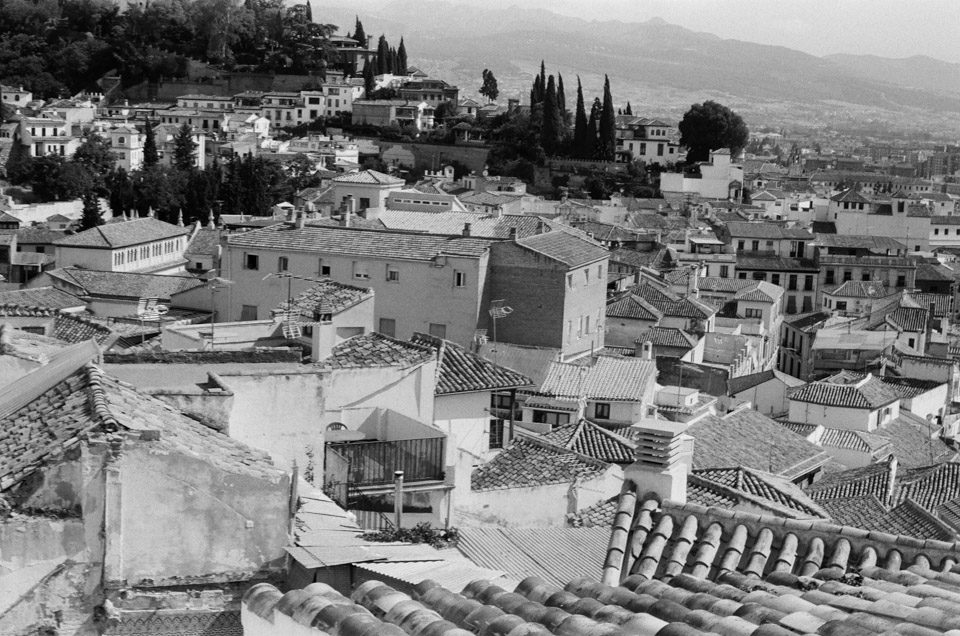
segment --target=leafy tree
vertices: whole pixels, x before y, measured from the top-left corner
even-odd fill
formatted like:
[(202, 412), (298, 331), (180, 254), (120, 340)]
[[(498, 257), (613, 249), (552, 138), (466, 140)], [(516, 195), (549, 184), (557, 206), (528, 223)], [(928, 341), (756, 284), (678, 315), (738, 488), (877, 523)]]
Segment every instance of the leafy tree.
[(725, 106), (713, 101), (706, 101), (701, 104), (694, 104), (685, 114), (679, 125), (681, 135), (680, 143), (688, 148), (687, 162), (708, 161), (710, 151), (727, 147), (735, 156), (745, 147), (749, 139), (749, 130), (741, 117), (736, 113)]
[(104, 221), (97, 194), (94, 190), (89, 190), (82, 195), (83, 206), (80, 224), (80, 229), (85, 230), (93, 228), (104, 224)]
[(195, 168), (196, 160), (195, 156), (198, 145), (193, 139), (193, 132), (192, 128), (188, 123), (184, 123), (180, 127), (174, 137), (173, 164), (178, 170), (185, 171), (190, 171)]
[(105, 178), (114, 169), (116, 159), (107, 140), (95, 133), (91, 133), (78, 147), (71, 159), (72, 162), (84, 166), (101, 187)]
[(550, 75), (548, 81), (543, 106), (543, 116), (541, 128), (541, 144), (545, 152), (549, 155), (556, 154), (564, 135), (563, 117), (558, 105), (556, 87), (554, 76)]
[(573, 157), (583, 159), (590, 158), (593, 153), (594, 141), (593, 143), (594, 134), (590, 127), (586, 114), (581, 81), (578, 75), (577, 98), (576, 110), (574, 124)]
[(133, 182), (133, 186), (136, 198), (136, 209), (141, 216), (145, 216), (151, 208), (162, 219), (175, 222), (178, 210), (184, 206), (184, 197), (187, 175), (169, 166), (158, 165), (149, 169), (145, 169), (136, 173)]
[(480, 89), (480, 94), (488, 98), (488, 100), (492, 102), (496, 100), (499, 94), (498, 83), (492, 71), (488, 69), (484, 69), (482, 73), (482, 85)]
[(34, 193), (44, 201), (59, 201), (72, 200), (78, 198), (95, 187), (94, 177), (83, 164), (66, 161), (62, 156), (50, 154), (45, 156), (32, 158), (24, 169), (22, 174), (32, 185)]
[(434, 112), (435, 121), (439, 122), (443, 122), (451, 118), (456, 117), (457, 113), (457, 105), (451, 100), (446, 100), (437, 105)]
[(145, 169), (151, 168), (155, 166), (159, 163), (159, 156), (157, 148), (154, 128), (151, 121), (147, 118), (144, 128), (145, 136), (143, 152), (143, 165)]
[(599, 121), (598, 136), (598, 154), (600, 158), (606, 161), (613, 161), (615, 158), (615, 145), (616, 141), (615, 120), (615, 115), (612, 96), (610, 89), (609, 78), (605, 75), (604, 91), (603, 98), (602, 109)]

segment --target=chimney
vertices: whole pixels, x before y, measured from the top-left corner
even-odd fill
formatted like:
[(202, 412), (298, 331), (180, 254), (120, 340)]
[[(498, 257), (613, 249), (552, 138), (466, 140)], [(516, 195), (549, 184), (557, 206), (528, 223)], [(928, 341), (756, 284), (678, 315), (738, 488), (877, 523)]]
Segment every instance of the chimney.
[(472, 224), (468, 222), (466, 222), (463, 227), (462, 234), (462, 236), (466, 237), (470, 237), (471, 236), (472, 228)]
[(643, 485), (643, 495), (652, 493), (662, 500), (667, 499), (680, 504), (686, 503), (687, 480), (688, 471), (692, 461), (693, 439), (684, 433), (688, 427), (687, 423), (653, 419), (644, 419), (632, 427), (639, 433), (634, 462), (624, 470), (624, 479)]
[(688, 277), (688, 283), (687, 288), (688, 296), (691, 296), (695, 298), (699, 298), (699, 287), (698, 283), (700, 270), (698, 265), (694, 265)]
[(302, 212), (296, 212), (296, 220), (295, 225), (297, 229), (303, 229), (305, 226), (305, 214)]
[(883, 504), (886, 506), (890, 506), (893, 501), (893, 493), (894, 495), (898, 466), (898, 461), (894, 455), (891, 455), (888, 461), (889, 481), (887, 486), (887, 490)]
[(651, 341), (647, 340), (642, 343), (641, 348), (641, 359), (646, 360), (653, 360), (653, 346)]
[(509, 240), (514, 241), (518, 240), (517, 239), (517, 228), (512, 226), (509, 230)]
[(935, 307), (935, 303), (931, 301), (929, 305), (929, 310), (927, 318), (926, 327), (925, 348), (929, 348), (932, 340), (933, 327)]

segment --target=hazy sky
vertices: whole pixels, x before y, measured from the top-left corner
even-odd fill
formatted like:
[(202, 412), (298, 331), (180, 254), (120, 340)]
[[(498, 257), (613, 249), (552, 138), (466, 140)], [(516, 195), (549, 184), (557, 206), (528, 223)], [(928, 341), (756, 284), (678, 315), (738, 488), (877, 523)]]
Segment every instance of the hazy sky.
[[(484, 0), (484, 5), (494, 7), (522, 6), (543, 8), (558, 13), (593, 20), (615, 20), (637, 22), (656, 17), (693, 30), (713, 33), (721, 37), (784, 46), (816, 55), (842, 52), (897, 57), (924, 55), (952, 62), (960, 62), (960, 0)], [(358, 9), (364, 6), (385, 4), (386, 0), (319, 0), (321, 4), (356, 4)], [(443, 0), (463, 3), (467, 0)]]

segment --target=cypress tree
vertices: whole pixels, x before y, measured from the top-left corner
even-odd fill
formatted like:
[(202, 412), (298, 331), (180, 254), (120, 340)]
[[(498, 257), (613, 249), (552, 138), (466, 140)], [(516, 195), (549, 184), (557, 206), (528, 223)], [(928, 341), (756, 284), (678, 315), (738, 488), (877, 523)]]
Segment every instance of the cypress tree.
[(307, 0), (306, 5), (306, 18), (308, 22), (313, 23), (313, 17), (311, 4), (310, 0)]
[(143, 164), (144, 168), (151, 168), (155, 166), (159, 163), (159, 157), (156, 142), (155, 134), (152, 123), (148, 118), (145, 122), (145, 137), (143, 155)]
[(558, 71), (557, 78), (557, 104), (561, 114), (564, 118), (567, 111), (564, 85), (562, 76)]
[(366, 35), (362, 24), (358, 16), (356, 18), (355, 29), (353, 37), (355, 39), (359, 42), (361, 48), (367, 48), (368, 43)]
[(370, 95), (374, 92), (375, 88), (374, 69), (374, 62), (367, 58), (364, 64), (362, 75), (364, 81), (365, 95), (365, 99), (370, 99)]
[(599, 156), (606, 161), (613, 161), (615, 157), (615, 113), (612, 101), (612, 96), (609, 83), (609, 78), (605, 75), (604, 94), (598, 132), (598, 146)]
[(397, 53), (398, 53), (398, 75), (406, 75), (407, 73), (408, 63), (407, 54), (403, 37), (401, 39)]
[(595, 98), (592, 106), (588, 124), (588, 144), (587, 149), (589, 152), (588, 158), (593, 159), (597, 158), (598, 148), (598, 139), (599, 123), (602, 111), (602, 103), (599, 98)]
[(538, 76), (538, 94), (539, 98), (538, 101), (542, 101), (545, 97), (546, 87), (547, 75), (545, 71), (545, 64), (542, 59), (541, 64), (540, 74)]
[(178, 170), (185, 171), (192, 171), (195, 167), (195, 155), (198, 145), (193, 139), (193, 132), (192, 127), (188, 124), (184, 122), (178, 130), (174, 138), (173, 164)]
[(633, 116), (631, 105), (629, 101), (628, 101), (626, 106), (625, 113), (627, 115)]
[(95, 192), (92, 189), (85, 192), (82, 197), (83, 204), (81, 222), (81, 230), (87, 230), (104, 224), (98, 198)]
[(543, 116), (541, 128), (541, 144), (545, 152), (549, 155), (555, 154), (563, 138), (563, 119), (558, 106), (557, 93), (554, 76), (550, 75), (548, 80), (543, 105)]
[(574, 131), (573, 154), (575, 158), (586, 159), (592, 154), (588, 140), (590, 133), (589, 128), (589, 123), (586, 115), (581, 83), (578, 75), (577, 98), (574, 126)]
[(381, 35), (378, 42), (376, 62), (377, 61), (376, 75), (381, 75), (390, 73), (391, 71), (389, 64), (389, 55), (390, 53), (387, 41), (384, 35)]

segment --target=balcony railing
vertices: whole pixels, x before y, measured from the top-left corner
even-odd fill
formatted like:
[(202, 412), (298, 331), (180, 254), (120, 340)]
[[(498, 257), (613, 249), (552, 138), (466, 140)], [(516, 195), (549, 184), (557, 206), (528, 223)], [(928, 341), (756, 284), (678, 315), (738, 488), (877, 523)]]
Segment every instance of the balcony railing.
[(444, 437), (387, 441), (328, 442), (325, 447), (325, 482), (330, 485), (343, 484), (356, 487), (383, 485), (393, 483), (395, 471), (403, 470), (405, 481), (443, 480), (444, 476)]

